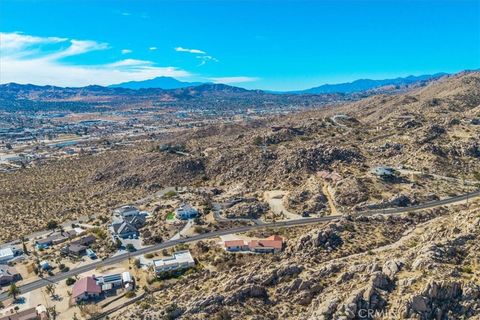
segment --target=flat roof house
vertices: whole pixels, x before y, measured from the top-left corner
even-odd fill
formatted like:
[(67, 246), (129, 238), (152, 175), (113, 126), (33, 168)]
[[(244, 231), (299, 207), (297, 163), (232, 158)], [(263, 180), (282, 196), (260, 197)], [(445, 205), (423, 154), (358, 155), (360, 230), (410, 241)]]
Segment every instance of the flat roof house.
[(185, 220), (196, 218), (198, 215), (198, 211), (189, 204), (185, 204), (185, 203), (176, 209), (175, 210), (175, 215), (178, 219)]
[(15, 253), (11, 247), (7, 247), (9, 248), (0, 249), (0, 264), (5, 264), (7, 263), (15, 257)]
[(113, 290), (119, 288), (123, 286), (122, 275), (120, 274), (111, 274), (113, 275), (108, 275), (95, 277), (94, 275), (94, 280), (95, 278), (97, 285), (101, 286), (101, 291), (104, 292)]
[(86, 277), (77, 281), (74, 285), (72, 291), (72, 295), (73, 299), (77, 302), (89, 300), (93, 299), (97, 299), (100, 295), (101, 291), (101, 288), (93, 277)]
[(42, 305), (38, 305), (40, 306), (30, 308), (3, 316), (0, 316), (0, 320), (39, 320), (48, 319), (48, 315), (47, 315), (46, 311), (43, 310), (44, 306)]
[(15, 268), (11, 267), (7, 265), (0, 265), (0, 286), (7, 285), (14, 282), (18, 280), (20, 280), (21, 276), (20, 275)]
[(140, 211), (135, 207), (130, 205), (127, 205), (123, 206), (114, 210), (114, 215), (116, 215), (124, 218), (127, 217), (135, 216), (140, 214)]
[(169, 271), (176, 270), (186, 269), (195, 266), (195, 262), (189, 250), (182, 251), (174, 252), (173, 256), (161, 259), (155, 260), (153, 261), (154, 265), (155, 271), (158, 274)]

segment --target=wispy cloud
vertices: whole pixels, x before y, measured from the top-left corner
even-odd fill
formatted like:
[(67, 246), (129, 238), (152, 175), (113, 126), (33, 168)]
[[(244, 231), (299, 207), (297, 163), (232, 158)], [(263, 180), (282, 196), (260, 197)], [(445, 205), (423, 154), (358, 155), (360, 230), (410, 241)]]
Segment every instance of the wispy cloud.
[[(65, 63), (62, 58), (75, 56), (98, 50), (109, 50), (108, 44), (89, 40), (81, 40), (53, 37), (39, 37), (17, 33), (0, 33), (0, 49), (2, 53), (0, 61), (2, 68), (0, 83), (16, 82), (21, 83), (31, 83), (43, 85), (47, 84), (63, 86), (82, 86), (92, 84), (107, 85), (126, 81), (151, 79), (158, 76), (185, 77), (192, 76), (186, 71), (172, 66), (164, 67), (157, 66), (151, 61), (132, 59), (127, 59), (94, 65)], [(55, 46), (54, 51), (51, 45)]]
[(180, 47), (177, 47), (173, 49), (178, 52), (185, 52), (195, 54), (206, 54), (206, 52), (202, 50), (198, 49), (192, 49)]
[(215, 77), (209, 78), (207, 79), (215, 83), (231, 84), (238, 83), (253, 82), (258, 80), (260, 79), (256, 77), (240, 76), (235, 76), (231, 77)]
[(208, 62), (219, 62), (219, 60), (209, 55), (200, 55), (195, 57), (200, 60), (200, 62), (199, 66), (205, 65)]
[(2, 51), (18, 50), (28, 46), (43, 44), (56, 43), (67, 41), (69, 39), (57, 37), (38, 37), (24, 34), (20, 33), (0, 33), (0, 40)]
[(157, 47), (153, 46), (151, 47), (149, 47), (150, 52), (151, 51), (153, 51), (157, 50)]
[(122, 49), (121, 52), (123, 54), (128, 54), (132, 53), (132, 50), (128, 49)]
[(178, 52), (184, 52), (193, 54), (197, 54), (196, 59), (200, 60), (200, 62), (198, 66), (202, 66), (206, 64), (208, 62), (219, 62), (219, 60), (212, 56), (207, 54), (207, 52), (199, 49), (192, 49), (180, 47), (177, 47), (173, 49)]

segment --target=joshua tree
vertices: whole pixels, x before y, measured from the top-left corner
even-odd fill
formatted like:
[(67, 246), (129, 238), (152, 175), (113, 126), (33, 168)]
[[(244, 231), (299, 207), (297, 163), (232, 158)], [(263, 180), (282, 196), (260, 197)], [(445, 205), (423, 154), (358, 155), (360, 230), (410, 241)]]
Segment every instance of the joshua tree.
[(21, 239), (23, 252), (28, 255), (28, 251), (26, 245), (26, 238), (22, 236)]
[(50, 294), (51, 297), (55, 296), (55, 285), (53, 284), (49, 284), (46, 286), (46, 290), (48, 294)]
[(57, 315), (60, 314), (56, 311), (56, 307), (55, 305), (51, 307), (50, 307), (47, 309), (48, 313), (52, 320), (56, 320)]
[(16, 300), (18, 295), (22, 292), (20, 290), (15, 284), (11, 284), (8, 290), (8, 295), (9, 297), (13, 297), (14, 300)]

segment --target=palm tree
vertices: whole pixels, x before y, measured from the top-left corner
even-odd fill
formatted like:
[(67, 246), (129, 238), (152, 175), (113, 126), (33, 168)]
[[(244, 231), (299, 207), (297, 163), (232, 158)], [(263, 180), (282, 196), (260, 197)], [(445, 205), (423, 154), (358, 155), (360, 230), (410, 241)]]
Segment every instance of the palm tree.
[(17, 296), (21, 293), (20, 289), (14, 284), (11, 284), (8, 290), (8, 295), (9, 297), (13, 297), (13, 300), (16, 300)]

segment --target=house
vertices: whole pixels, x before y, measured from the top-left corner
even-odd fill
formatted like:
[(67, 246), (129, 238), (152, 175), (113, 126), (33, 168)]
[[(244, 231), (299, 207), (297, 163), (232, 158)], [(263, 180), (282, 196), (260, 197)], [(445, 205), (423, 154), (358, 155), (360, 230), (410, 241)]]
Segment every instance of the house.
[(224, 242), (224, 246), (226, 250), (232, 252), (245, 251), (249, 251), (257, 253), (276, 253), (281, 251), (283, 247), (283, 238), (277, 235), (273, 235), (265, 239), (257, 239), (251, 240), (247, 242), (243, 240), (230, 240)]
[(77, 302), (89, 300), (93, 299), (97, 299), (100, 295), (101, 291), (101, 287), (98, 285), (96, 280), (92, 277), (85, 277), (75, 282), (72, 291), (72, 295), (73, 299)]
[(35, 243), (37, 250), (45, 249), (53, 245), (56, 245), (64, 242), (76, 236), (77, 232), (75, 230), (71, 230), (66, 232), (61, 231), (52, 233), (51, 235), (43, 239), (37, 240)]
[(196, 218), (198, 215), (198, 211), (190, 205), (185, 203), (176, 209), (175, 210), (175, 215), (177, 219), (184, 220)]
[(265, 239), (255, 240), (251, 240), (248, 245), (250, 251), (260, 253), (276, 253), (281, 251), (283, 247), (283, 240), (280, 236), (276, 235), (274, 235)]
[(13, 313), (2, 316), (0, 316), (0, 320), (44, 320), (49, 319), (46, 309), (43, 305), (39, 305), (36, 307), (34, 307)]
[(128, 291), (130, 291), (134, 289), (134, 284), (135, 284), (133, 279), (130, 273), (128, 271), (122, 273), (122, 280), (124, 288)]
[(81, 238), (72, 242), (73, 245), (73, 243), (85, 246), (89, 246), (95, 242), (96, 240), (95, 236), (91, 235), (89, 235)]
[(51, 268), (51, 267), (48, 261), (44, 260), (39, 263), (41, 269), (44, 270), (50, 270)]
[(134, 282), (130, 272), (127, 271), (120, 274), (115, 274), (100, 276), (93, 276), (96, 282), (101, 288), (101, 292), (106, 292), (118, 289), (119, 288), (124, 288), (128, 290), (132, 290), (133, 288)]
[(396, 172), (394, 168), (383, 166), (377, 166), (379, 167), (375, 167), (372, 171), (374, 174), (380, 177), (390, 177), (394, 176)]
[(102, 276), (97, 277), (93, 276), (96, 281), (97, 285), (101, 286), (101, 291), (104, 292), (115, 290), (119, 288), (123, 287), (122, 275), (120, 274), (114, 274), (110, 275)]
[(61, 253), (65, 255), (69, 255), (79, 257), (85, 255), (87, 250), (91, 244), (95, 242), (96, 238), (92, 235), (88, 235), (70, 243), (70, 244), (61, 249)]
[(96, 254), (92, 249), (88, 248), (87, 250), (86, 248), (86, 254), (91, 260), (92, 258), (92, 260), (97, 258)]
[(11, 267), (7, 265), (0, 265), (0, 286), (10, 284), (21, 279), (20, 275), (15, 268)]
[(139, 233), (138, 229), (134, 226), (127, 222), (122, 220), (123, 221), (118, 221), (111, 224), (110, 229), (111, 233), (115, 236), (124, 239), (134, 237), (138, 237)]
[(8, 248), (0, 249), (0, 264), (5, 264), (14, 259), (15, 255), (14, 249), (10, 247), (6, 247)]
[(118, 218), (113, 220), (112, 224), (110, 226), (110, 230), (113, 235), (123, 239), (128, 238), (137, 237), (139, 234), (139, 228), (143, 227), (145, 223), (146, 219), (145, 220), (145, 215), (141, 214), (136, 215), (126, 215), (128, 216)]
[(195, 262), (189, 250), (182, 251), (174, 252), (173, 256), (161, 259), (155, 260), (153, 261), (154, 265), (155, 271), (158, 274), (169, 271), (185, 269), (195, 266)]
[(126, 205), (114, 210), (114, 215), (124, 218), (129, 217), (140, 215), (140, 211), (135, 207), (130, 205)]
[(65, 255), (69, 255), (79, 257), (83, 256), (85, 254), (88, 247), (83, 245), (73, 243), (61, 249), (61, 253)]
[(229, 240), (231, 241), (226, 241), (225, 240), (224, 245), (227, 251), (235, 252), (238, 251), (244, 251), (248, 250), (248, 244), (243, 240)]

